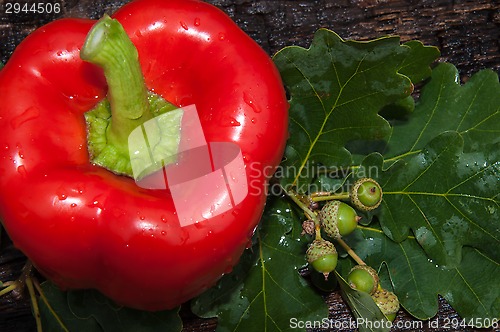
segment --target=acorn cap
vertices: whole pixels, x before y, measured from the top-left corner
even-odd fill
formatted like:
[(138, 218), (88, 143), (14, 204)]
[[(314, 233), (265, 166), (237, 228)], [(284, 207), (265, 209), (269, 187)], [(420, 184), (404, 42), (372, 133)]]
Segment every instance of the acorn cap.
[(321, 225), (323, 229), (328, 236), (333, 239), (337, 239), (341, 237), (337, 226), (338, 216), (339, 207), (341, 202), (337, 201), (328, 201), (323, 207), (318, 214), (319, 220), (320, 218)]
[(385, 316), (393, 315), (397, 313), (400, 307), (398, 298), (393, 292), (383, 289), (378, 289), (375, 293), (371, 295), (372, 298), (377, 305), (381, 311)]
[(334, 254), (332, 255), (336, 255), (337, 253), (335, 246), (331, 242), (321, 239), (319, 240), (314, 240), (308, 248), (306, 252), (306, 256), (309, 263), (311, 263), (324, 256)]
[(302, 231), (301, 235), (306, 235), (304, 234), (313, 235), (315, 232), (315, 226), (314, 221), (310, 220), (307, 220), (302, 223)]

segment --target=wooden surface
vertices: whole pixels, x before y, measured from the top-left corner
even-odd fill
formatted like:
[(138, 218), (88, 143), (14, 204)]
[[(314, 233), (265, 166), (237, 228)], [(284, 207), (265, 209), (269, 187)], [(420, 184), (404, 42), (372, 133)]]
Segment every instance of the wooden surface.
[[(284, 46), (293, 45), (308, 46), (315, 30), (321, 27), (332, 29), (345, 39), (365, 40), (386, 35), (399, 35), (403, 41), (418, 39), (426, 44), (439, 47), (442, 55), (439, 61), (447, 61), (456, 65), (464, 82), (473, 73), (486, 67), (500, 73), (500, 1), (486, 0), (471, 1), (443, 0), (412, 1), (396, 0), (348, 0), (330, 1), (324, 0), (279, 1), (210, 0), (226, 12), (271, 55)], [(1, 0), (0, 17), (0, 61), (6, 62), (17, 44), (30, 32), (37, 27), (59, 17), (83, 17), (98, 18), (104, 13), (111, 13), (127, 1), (67, 0), (56, 0), (63, 6), (60, 15), (17, 15), (4, 13), (5, 1)], [(15, 297), (10, 295), (0, 298), (0, 332), (30, 332), (36, 329), (31, 315), (29, 299), (22, 295)], [(2, 234), (0, 246), (0, 280), (4, 281), (16, 278), (25, 261), (24, 257), (12, 247), (6, 235)], [(342, 300), (339, 293), (335, 292), (325, 298), (330, 307), (330, 318), (346, 322), (352, 319), (351, 313)], [(216, 319), (204, 320), (195, 317), (184, 308), (181, 313), (185, 323), (184, 331), (215, 331)], [(458, 318), (457, 313), (441, 298), (439, 312), (435, 319)], [(452, 331), (444, 328), (430, 329), (425, 323), (423, 329), (409, 328), (398, 331)], [(397, 319), (408, 323), (413, 319), (400, 310)]]

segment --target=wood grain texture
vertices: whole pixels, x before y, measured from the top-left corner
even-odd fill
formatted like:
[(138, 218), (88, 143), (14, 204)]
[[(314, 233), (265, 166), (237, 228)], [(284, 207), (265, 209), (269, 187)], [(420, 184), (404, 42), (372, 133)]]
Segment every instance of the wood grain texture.
[[(230, 15), (238, 25), (260, 44), (271, 55), (285, 46), (296, 45), (308, 47), (316, 30), (321, 27), (332, 29), (345, 39), (367, 40), (386, 35), (400, 35), (402, 42), (417, 39), (428, 45), (436, 46), (442, 51), (440, 61), (450, 62), (456, 65), (463, 81), (479, 70), (488, 67), (500, 74), (500, 1), (492, 0), (465, 1), (461, 0), (340, 0), (336, 1), (320, 0), (285, 1), (209, 0)], [(96, 19), (106, 13), (111, 13), (128, 1), (56, 0), (63, 6), (59, 15), (17, 15), (5, 13), (5, 0), (0, 2), (0, 61), (6, 63), (19, 42), (37, 27), (60, 17), (84, 17)], [(11, 294), (0, 298), (0, 332), (31, 332), (35, 330), (28, 297), (24, 294)], [(13, 248), (4, 232), (0, 244), (0, 281), (12, 280), (16, 278), (25, 262), (24, 256)], [(200, 319), (191, 314), (186, 307), (180, 312), (185, 322), (184, 332), (204, 332), (215, 331), (217, 319)], [(325, 297), (330, 309), (330, 318), (347, 324), (353, 316), (337, 291)], [(458, 318), (458, 314), (440, 297), (439, 314), (433, 319)], [(421, 330), (414, 327), (393, 331), (451, 331), (447, 329), (429, 329), (425, 323)], [(411, 322), (413, 318), (401, 310), (398, 314), (397, 320)], [(347, 328), (341, 331), (355, 331)]]

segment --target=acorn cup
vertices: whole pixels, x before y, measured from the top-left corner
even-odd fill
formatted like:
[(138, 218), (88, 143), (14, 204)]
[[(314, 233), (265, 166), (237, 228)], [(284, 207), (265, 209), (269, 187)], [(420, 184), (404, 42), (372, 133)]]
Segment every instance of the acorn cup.
[(383, 289), (379, 288), (375, 293), (371, 295), (372, 298), (377, 305), (381, 311), (387, 318), (391, 323), (395, 318), (397, 313), (400, 307), (398, 298), (393, 292)]
[(381, 204), (382, 200), (383, 192), (381, 186), (374, 180), (370, 178), (361, 178), (356, 181), (352, 187), (350, 191), (350, 198), (353, 205), (358, 209), (362, 211), (370, 211), (375, 209)]

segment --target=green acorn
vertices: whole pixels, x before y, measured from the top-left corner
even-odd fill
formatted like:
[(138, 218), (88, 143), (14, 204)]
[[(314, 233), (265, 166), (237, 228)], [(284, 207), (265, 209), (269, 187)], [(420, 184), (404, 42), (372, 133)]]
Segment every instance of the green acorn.
[(370, 178), (361, 178), (356, 181), (352, 187), (350, 192), (350, 196), (352, 204), (358, 209), (364, 211), (370, 211), (375, 209), (379, 206), (382, 201), (383, 192), (381, 186), (374, 180)]
[(333, 271), (336, 267), (338, 258), (338, 255), (334, 245), (331, 242), (321, 239), (317, 240), (314, 240), (309, 247), (306, 252), (306, 256), (309, 263), (316, 271), (322, 273), (325, 277), (325, 281), (328, 277), (329, 273)]
[(351, 270), (348, 275), (347, 280), (352, 288), (366, 293), (373, 294), (377, 291), (379, 283), (379, 278), (376, 270), (369, 266), (365, 265), (355, 265)]
[(321, 210), (318, 215), (323, 229), (328, 236), (333, 239), (338, 239), (343, 236), (347, 236), (355, 230), (358, 222), (361, 218), (357, 215), (355, 210), (350, 206), (345, 203), (338, 201), (328, 201)]
[(372, 298), (379, 308), (384, 315), (392, 322), (395, 318), (398, 311), (400, 307), (398, 298), (393, 292), (385, 290), (386, 289), (379, 288), (375, 293), (371, 295)]

